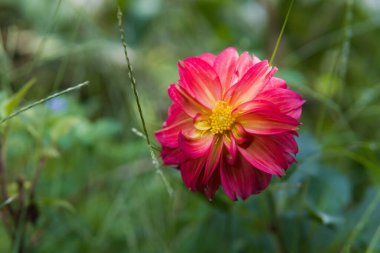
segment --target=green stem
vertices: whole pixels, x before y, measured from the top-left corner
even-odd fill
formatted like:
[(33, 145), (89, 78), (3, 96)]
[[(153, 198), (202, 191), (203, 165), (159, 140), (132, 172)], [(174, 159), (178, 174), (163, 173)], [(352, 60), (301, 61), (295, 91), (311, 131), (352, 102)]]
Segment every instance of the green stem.
[[(120, 33), (121, 40), (123, 47), (128, 69), (128, 74), (131, 84), (138, 110), (145, 137), (150, 153), (152, 161), (157, 173), (161, 178), (168, 192), (169, 196), (173, 196), (173, 190), (171, 186), (160, 168), (159, 162), (154, 152), (155, 148), (152, 144), (149, 137), (145, 121), (142, 110), (134, 76), (132, 67), (129, 58), (127, 49), (127, 45), (125, 37), (125, 32), (122, 26), (122, 13), (120, 7), (118, 7), (117, 13), (118, 25)], [(134, 133), (139, 132), (136, 130), (132, 130)]]
[(87, 85), (90, 83), (87, 81), (77, 85), (51, 95), (47, 97), (30, 104), (14, 112), (8, 116), (4, 118), (0, 121), (0, 125), (7, 121), (23, 112), (32, 108), (38, 105), (46, 102), (52, 99), (62, 95), (69, 92), (82, 88), (82, 87)]
[(146, 139), (148, 145), (151, 146), (151, 143), (149, 138), (147, 129), (140, 102), (136, 86), (136, 82), (134, 76), (133, 71), (128, 54), (127, 47), (127, 45), (125, 37), (125, 32), (122, 26), (122, 13), (120, 7), (118, 7), (117, 15), (118, 23), (120, 34), (121, 39), (124, 50), (125, 58), (127, 62), (128, 74), (132, 87), (135, 99), (138, 109), (139, 115), (143, 128), (143, 129)]
[(278, 49), (284, 31), (292, 8), (294, 0), (292, 0), (289, 6), (285, 19), (283, 24), (278, 38), (276, 42), (274, 50), (270, 59), (270, 65), (272, 65)]
[(287, 253), (287, 250), (284, 237), (283, 236), (281, 228), (281, 221), (278, 214), (276, 206), (275, 198), (272, 191), (270, 189), (267, 193), (267, 197), (268, 205), (271, 217), (270, 224), (269, 222), (269, 227), (275, 238), (278, 246), (279, 252), (283, 253)]

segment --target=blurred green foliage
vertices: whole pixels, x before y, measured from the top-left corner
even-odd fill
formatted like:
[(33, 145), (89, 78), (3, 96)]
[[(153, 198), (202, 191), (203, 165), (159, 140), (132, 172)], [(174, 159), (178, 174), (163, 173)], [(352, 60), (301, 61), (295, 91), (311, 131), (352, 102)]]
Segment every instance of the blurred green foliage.
[[(118, 32), (116, 17), (117, 3), (122, 7), (128, 45), (144, 113), (150, 134), (160, 127), (170, 102), (166, 93), (167, 85), (177, 80), (176, 62), (180, 59), (208, 51), (216, 54), (228, 46), (236, 46), (241, 53), (246, 50), (263, 58), (270, 57), (290, 1), (218, 0), (138, 0), (124, 1), (88, 0), (0, 0), (0, 102), (3, 114), (23, 105), (89, 79), (89, 86), (33, 108), (0, 126), (2, 151), (5, 159), (9, 195), (14, 198), (12, 205), (16, 205), (18, 196), (17, 180), (22, 179), (29, 191), (36, 172), (44, 161), (36, 189), (36, 202), (38, 217), (35, 224), (28, 224), (26, 232), (26, 252), (362, 252), (380, 252), (380, 148), (380, 77), (378, 67), (380, 63), (380, 6), (377, 0), (296, 0), (275, 61), (279, 69), (278, 75), (307, 100), (303, 112), (299, 143), (298, 164), (289, 169), (286, 178), (274, 179), (268, 191), (244, 201), (231, 202), (220, 191), (211, 203), (198, 194), (188, 192), (176, 170), (164, 168), (164, 173), (174, 190), (174, 195), (169, 197), (164, 184), (154, 169), (144, 139), (132, 133), (131, 128), (140, 128)], [(6, 226), (0, 225), (0, 252), (12, 252), (11, 238), (6, 235)], [(12, 108), (5, 104), (32, 78), (36, 83), (14, 100)]]

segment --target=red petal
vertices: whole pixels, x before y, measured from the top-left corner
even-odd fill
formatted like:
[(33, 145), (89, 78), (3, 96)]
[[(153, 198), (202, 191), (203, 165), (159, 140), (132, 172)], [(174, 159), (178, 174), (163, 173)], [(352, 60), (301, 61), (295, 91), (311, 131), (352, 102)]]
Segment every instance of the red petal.
[(219, 169), (216, 169), (205, 186), (199, 191), (201, 191), (205, 194), (210, 201), (212, 200), (214, 196), (220, 185), (220, 174)]
[(221, 180), (222, 186), (227, 196), (233, 200), (235, 200), (239, 197), (243, 199), (243, 200), (249, 197), (250, 195), (259, 193), (265, 189), (269, 184), (271, 180), (271, 175), (258, 170), (245, 160), (242, 156), (238, 155), (236, 163), (232, 166), (225, 163), (221, 163), (220, 174), (221, 172)]
[(212, 148), (209, 151), (207, 158), (206, 166), (205, 167), (202, 182), (202, 184), (206, 184), (210, 179), (210, 178), (219, 164), (223, 146), (223, 139), (222, 137), (214, 136), (212, 144)]
[(223, 140), (224, 146), (225, 146), (228, 153), (227, 153), (225, 158), (228, 164), (234, 164), (236, 159), (237, 152), (237, 148), (236, 141), (232, 134), (225, 134)]
[(205, 165), (206, 159), (202, 157), (203, 158), (194, 159), (190, 159), (181, 164), (180, 169), (182, 178), (187, 187), (192, 191), (193, 191), (197, 190), (197, 186), (199, 183), (199, 178)]
[(173, 102), (179, 105), (182, 110), (191, 117), (195, 117), (198, 113), (202, 112), (207, 113), (208, 109), (199, 103), (196, 99), (192, 97), (183, 89), (179, 86), (173, 84), (171, 85), (170, 85), (168, 89), (168, 93)]
[(255, 136), (250, 146), (244, 149), (238, 146), (239, 151), (243, 156), (250, 164), (264, 172), (271, 174), (280, 176), (284, 174), (282, 169), (288, 167), (288, 161), (286, 156), (286, 152), (279, 142), (277, 142), (272, 139), (272, 136)]
[(192, 58), (188, 58), (178, 63), (181, 84), (189, 93), (192, 97), (197, 98), (197, 100), (207, 108), (213, 108), (217, 101), (221, 100), (222, 94), (222, 89), (219, 78), (212, 66), (211, 66), (206, 62), (199, 58), (194, 57)]
[[(253, 101), (244, 104), (239, 110), (243, 111), (248, 108), (250, 109), (244, 113), (237, 117), (237, 121), (242, 125), (247, 132), (254, 134), (258, 134), (269, 135), (283, 133), (289, 131), (296, 131), (299, 124), (297, 120), (280, 112), (273, 104), (262, 101)], [(240, 109), (244, 106), (244, 110)]]
[(301, 107), (305, 102), (298, 93), (288, 89), (280, 88), (271, 88), (273, 89), (268, 89), (263, 92), (256, 97), (257, 100), (263, 100), (268, 101), (278, 106), (281, 112), (285, 114), (298, 120), (300, 118), (302, 110)]
[(236, 67), (235, 73), (233, 79), (232, 78), (232, 83), (233, 85), (237, 83), (246, 73), (253, 65), (252, 59), (248, 52), (244, 51), (240, 56), (237, 62)]
[(236, 64), (239, 56), (235, 48), (234, 47), (231, 47), (227, 48), (217, 56), (215, 61), (214, 64), (214, 68), (219, 77), (221, 84), (223, 92), (224, 93), (231, 85), (232, 78), (234, 74), (236, 68)]
[(165, 165), (178, 165), (184, 161), (185, 159), (185, 158), (182, 151), (178, 148), (170, 148), (163, 146), (162, 149), (161, 153), (161, 157)]
[(178, 137), (180, 132), (184, 129), (189, 129), (193, 128), (192, 119), (190, 118), (185, 120), (177, 122), (176, 123), (157, 131), (156, 130), (155, 136), (158, 141), (164, 146), (166, 146), (172, 148), (177, 148), (178, 146)]
[(205, 53), (199, 56), (199, 58), (203, 60), (209, 64), (211, 66), (213, 66), (216, 58), (216, 56), (210, 53)]
[(204, 133), (203, 135), (195, 137), (188, 136), (181, 132), (179, 135), (178, 143), (180, 148), (188, 158), (194, 159), (207, 155), (211, 146), (213, 143), (213, 134), (209, 133)]
[(252, 66), (238, 83), (231, 87), (225, 96), (229, 96), (231, 93), (230, 106), (236, 107), (241, 104), (250, 101), (256, 97), (263, 89), (273, 75), (277, 69), (270, 69), (269, 65), (267, 61), (262, 61)]

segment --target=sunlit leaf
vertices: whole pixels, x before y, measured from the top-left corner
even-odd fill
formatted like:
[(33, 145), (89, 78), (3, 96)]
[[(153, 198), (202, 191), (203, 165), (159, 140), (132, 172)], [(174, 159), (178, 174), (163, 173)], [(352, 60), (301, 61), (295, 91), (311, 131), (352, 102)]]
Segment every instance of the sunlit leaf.
[(11, 113), (15, 111), (15, 110), (20, 104), (23, 99), (29, 90), (36, 81), (37, 80), (33, 79), (29, 81), (17, 92), (17, 93), (12, 96), (5, 102), (3, 110), (4, 114), (4, 116), (9, 116)]

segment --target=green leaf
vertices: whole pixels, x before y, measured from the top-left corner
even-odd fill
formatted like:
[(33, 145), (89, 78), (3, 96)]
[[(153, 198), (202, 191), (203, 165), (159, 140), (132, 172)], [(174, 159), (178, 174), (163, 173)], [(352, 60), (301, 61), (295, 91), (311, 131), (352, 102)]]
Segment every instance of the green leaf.
[(45, 198), (40, 198), (39, 203), (40, 201), (41, 206), (48, 207), (52, 207), (61, 208), (68, 211), (72, 213), (75, 213), (75, 209), (73, 205), (68, 201), (63, 199), (47, 197)]
[(26, 83), (17, 93), (12, 96), (5, 102), (3, 110), (4, 114), (4, 116), (9, 116), (12, 112), (16, 111), (15, 110), (19, 105), (26, 94), (32, 86), (36, 81), (35, 79), (32, 79)]
[(6, 201), (0, 204), (0, 210), (11, 203), (11, 201), (12, 203), (14, 199), (12, 198), (8, 198)]

